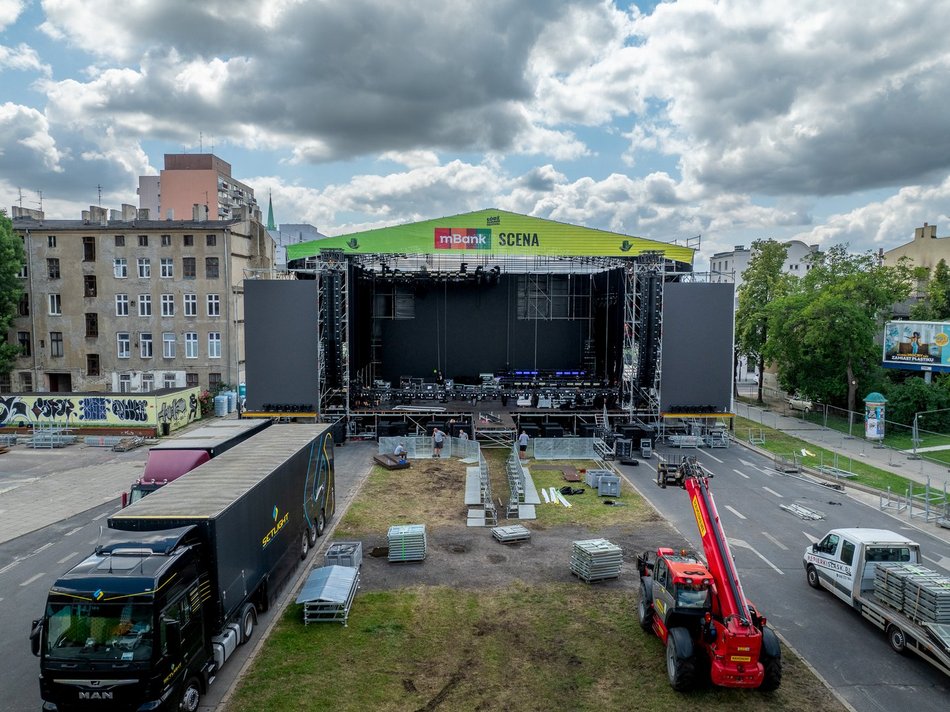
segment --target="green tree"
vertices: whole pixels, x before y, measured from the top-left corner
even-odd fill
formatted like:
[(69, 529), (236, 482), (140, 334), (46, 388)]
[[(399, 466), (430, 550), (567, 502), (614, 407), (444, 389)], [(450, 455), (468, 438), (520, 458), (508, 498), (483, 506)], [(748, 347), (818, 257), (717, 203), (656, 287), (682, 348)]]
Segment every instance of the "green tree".
[(918, 281), (926, 279), (926, 291), (924, 297), (911, 308), (910, 315), (911, 319), (922, 321), (942, 321), (950, 318), (950, 268), (942, 258), (935, 267), (932, 274), (927, 268), (915, 268), (913, 272)]
[(769, 320), (770, 337), (765, 347), (765, 357), (777, 365), (779, 382), (785, 390), (798, 391), (826, 402), (846, 402), (849, 409), (854, 410), (859, 386), (867, 386), (881, 358), (880, 348), (875, 339), (892, 304), (906, 298), (909, 293), (912, 271), (904, 260), (896, 266), (884, 266), (870, 253), (851, 255), (842, 244), (814, 257), (809, 270), (803, 278), (792, 283), (788, 293), (777, 298), (770, 307)]
[(5, 210), (0, 209), (0, 374), (9, 375), (14, 366), (15, 360), (20, 353), (20, 348), (17, 342), (8, 342), (7, 336), (13, 321), (18, 312), (18, 304), (23, 292), (22, 280), (18, 276), (25, 262), (25, 258), (22, 241), (14, 234), (12, 221), (7, 217)]
[(769, 326), (768, 322), (769, 306), (776, 297), (787, 292), (789, 277), (781, 271), (787, 256), (787, 245), (771, 239), (754, 241), (748, 268), (742, 274), (743, 283), (738, 290), (738, 304), (736, 314), (736, 348), (739, 353), (757, 362), (758, 384), (757, 403), (763, 403), (763, 375), (765, 367), (765, 349), (769, 336)]

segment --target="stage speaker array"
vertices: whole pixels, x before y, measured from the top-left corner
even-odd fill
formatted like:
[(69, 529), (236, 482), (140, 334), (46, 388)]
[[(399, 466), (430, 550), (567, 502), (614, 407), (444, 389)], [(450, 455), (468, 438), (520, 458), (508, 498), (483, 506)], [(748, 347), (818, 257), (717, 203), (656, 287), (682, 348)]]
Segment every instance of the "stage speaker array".
[(344, 315), (343, 292), (342, 283), (343, 275), (340, 271), (332, 270), (324, 274), (322, 281), (323, 296), (321, 317), (324, 324), (324, 373), (327, 386), (338, 388), (343, 386), (344, 365), (343, 360), (344, 330), (346, 327)]
[(637, 278), (638, 300), (640, 307), (637, 316), (640, 341), (637, 385), (641, 388), (648, 389), (654, 386), (657, 365), (659, 358), (663, 279), (659, 272), (648, 272)]

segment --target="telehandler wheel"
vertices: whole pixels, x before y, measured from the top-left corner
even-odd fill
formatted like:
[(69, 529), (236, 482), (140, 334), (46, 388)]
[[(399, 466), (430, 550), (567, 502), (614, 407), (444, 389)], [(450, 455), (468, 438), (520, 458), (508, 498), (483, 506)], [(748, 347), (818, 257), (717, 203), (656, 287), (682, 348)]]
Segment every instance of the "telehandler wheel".
[(693, 650), (692, 640), (686, 628), (670, 628), (667, 641), (666, 656), (668, 676), (671, 686), (674, 690), (682, 692), (691, 690), (696, 684), (696, 660)]
[(816, 568), (810, 564), (806, 570), (806, 580), (809, 586), (816, 589), (820, 589), (821, 585), (819, 575)]
[(773, 691), (780, 686), (782, 678), (782, 672), (781, 649), (777, 635), (770, 628), (762, 628), (762, 642), (759, 659), (764, 669), (764, 676), (763, 681), (758, 689), (762, 691)]
[(652, 623), (653, 615), (653, 610), (652, 595), (645, 583), (641, 581), (640, 592), (640, 599), (638, 605), (638, 620), (641, 628), (648, 633), (653, 633), (653, 627)]
[(898, 626), (893, 624), (887, 627), (886, 633), (889, 645), (893, 650), (899, 654), (904, 654), (906, 651), (907, 641), (904, 631)]

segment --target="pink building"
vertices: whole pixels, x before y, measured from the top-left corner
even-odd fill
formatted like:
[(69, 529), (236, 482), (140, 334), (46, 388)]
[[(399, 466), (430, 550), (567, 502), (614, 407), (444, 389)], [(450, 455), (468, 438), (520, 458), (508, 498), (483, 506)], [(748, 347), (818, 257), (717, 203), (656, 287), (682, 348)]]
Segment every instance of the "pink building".
[(213, 154), (164, 154), (164, 167), (159, 176), (139, 176), (139, 196), (140, 208), (146, 208), (159, 220), (227, 220), (241, 217), (243, 208), (247, 208), (249, 217), (261, 218), (260, 210), (251, 187), (231, 177), (231, 165)]

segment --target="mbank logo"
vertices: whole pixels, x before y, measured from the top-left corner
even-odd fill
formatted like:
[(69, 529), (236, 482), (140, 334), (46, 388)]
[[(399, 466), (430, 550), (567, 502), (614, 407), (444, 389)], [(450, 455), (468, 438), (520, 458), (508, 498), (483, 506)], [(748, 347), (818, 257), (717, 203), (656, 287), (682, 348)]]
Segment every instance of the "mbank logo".
[(434, 248), (439, 250), (450, 249), (479, 250), (491, 250), (491, 230), (483, 228), (434, 228)]

